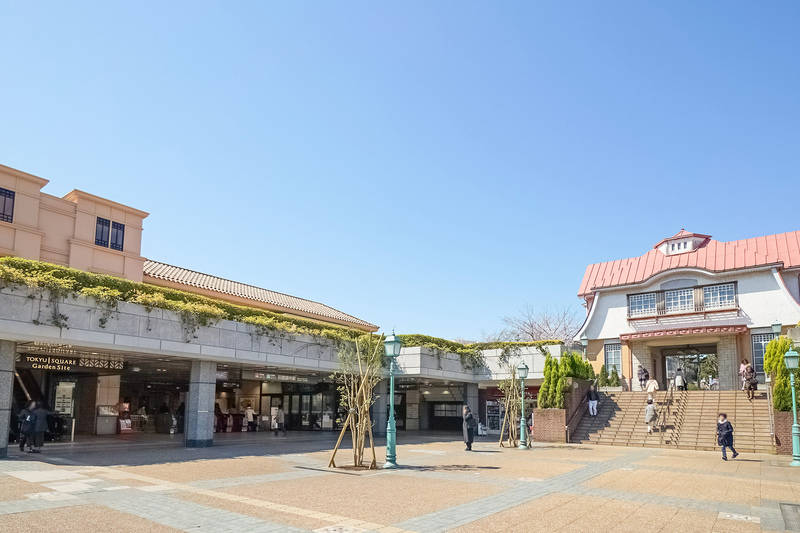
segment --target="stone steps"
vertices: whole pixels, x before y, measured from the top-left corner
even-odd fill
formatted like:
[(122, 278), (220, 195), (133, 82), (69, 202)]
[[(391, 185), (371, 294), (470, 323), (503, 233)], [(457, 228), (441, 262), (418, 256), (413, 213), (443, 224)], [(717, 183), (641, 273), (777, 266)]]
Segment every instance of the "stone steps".
[[(675, 391), (663, 434), (656, 427), (652, 434), (647, 434), (644, 413), (648, 394), (641, 392), (628, 392), (604, 394), (598, 409), (598, 417), (584, 416), (572, 436), (572, 442), (586, 442), (619, 446), (637, 446), (705, 450), (719, 449), (716, 445), (716, 420), (719, 412), (726, 412), (735, 430), (734, 442), (737, 450), (752, 453), (774, 453), (774, 448), (769, 429), (769, 410), (764, 392), (758, 395), (753, 401), (748, 400), (742, 391)], [(659, 391), (653, 396), (660, 413), (665, 407), (668, 391)]]

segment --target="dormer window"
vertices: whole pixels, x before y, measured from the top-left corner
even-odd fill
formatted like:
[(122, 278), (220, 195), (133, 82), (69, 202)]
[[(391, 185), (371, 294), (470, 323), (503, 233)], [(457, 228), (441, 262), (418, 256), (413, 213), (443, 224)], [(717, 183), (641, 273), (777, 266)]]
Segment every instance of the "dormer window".
[(683, 229), (671, 237), (667, 238), (656, 244), (654, 248), (658, 250), (662, 253), (667, 256), (692, 252), (707, 244), (711, 236), (687, 232)]

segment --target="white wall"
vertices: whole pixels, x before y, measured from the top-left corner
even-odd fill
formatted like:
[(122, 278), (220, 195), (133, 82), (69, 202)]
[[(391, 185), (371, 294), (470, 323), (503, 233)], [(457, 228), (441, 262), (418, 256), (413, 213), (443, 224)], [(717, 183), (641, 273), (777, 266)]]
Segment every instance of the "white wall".
[[(772, 269), (753, 272), (714, 274), (691, 269), (684, 269), (659, 276), (642, 285), (613, 291), (600, 291), (596, 295), (590, 315), (584, 330), (589, 339), (615, 339), (621, 334), (632, 333), (648, 326), (647, 321), (641, 320), (629, 322), (627, 318), (627, 294), (659, 290), (662, 284), (671, 280), (693, 278), (701, 285), (737, 281), (739, 304), (742, 311), (738, 317), (735, 313), (717, 313), (709, 314), (707, 319), (698, 320), (697, 315), (671, 319), (659, 317), (660, 328), (679, 327), (683, 325), (702, 323), (706, 325), (744, 324), (751, 328), (766, 327), (777, 321), (785, 325), (796, 324), (800, 319), (800, 304), (789, 294), (795, 287), (786, 287), (781, 281), (786, 281), (787, 276), (783, 277)], [(578, 332), (578, 338), (584, 332)]]

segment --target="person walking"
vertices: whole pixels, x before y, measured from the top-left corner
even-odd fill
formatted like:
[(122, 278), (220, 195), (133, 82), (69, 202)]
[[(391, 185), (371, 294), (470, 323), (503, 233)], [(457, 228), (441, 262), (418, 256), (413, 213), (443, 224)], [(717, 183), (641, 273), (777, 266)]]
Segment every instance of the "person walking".
[(748, 400), (754, 400), (754, 393), (757, 388), (758, 382), (755, 372), (752, 365), (748, 364), (745, 369), (744, 375), (745, 381), (745, 389), (747, 396)]
[(646, 386), (646, 384), (649, 378), (649, 372), (640, 364), (638, 368), (637, 374), (640, 385), (640, 389), (644, 391)]
[(747, 359), (742, 359), (739, 369), (739, 374), (741, 382), (741, 390), (746, 390), (746, 385), (745, 372), (747, 367), (749, 363)]
[(33, 448), (31, 451), (34, 453), (41, 453), (41, 449), (43, 445), (45, 432), (48, 430), (48, 416), (50, 413), (45, 407), (43, 402), (39, 401), (36, 406), (32, 413), (35, 419), (33, 426)]
[(722, 459), (727, 461), (726, 448), (730, 448), (733, 454), (732, 457), (734, 459), (739, 455), (733, 445), (733, 428), (725, 413), (718, 414), (717, 433), (718, 444), (722, 447)]
[(652, 398), (648, 398), (647, 403), (645, 410), (645, 422), (647, 425), (647, 433), (650, 434), (652, 433), (652, 427), (657, 420), (658, 414)]
[(281, 431), (284, 437), (286, 434), (285, 415), (282, 407), (278, 407), (276, 413), (275, 417), (274, 432), (274, 436), (277, 436), (279, 431)]
[(594, 385), (590, 385), (590, 389), (587, 393), (589, 416), (597, 416), (597, 407), (599, 399), (599, 394), (596, 390)]
[(655, 378), (650, 378), (646, 383), (645, 389), (647, 393), (651, 395), (652, 394), (659, 390), (659, 385)]
[(24, 452), (26, 444), (30, 452), (33, 446), (33, 436), (35, 424), (35, 415), (32, 414), (36, 407), (36, 402), (32, 401), (18, 413), (18, 420), (20, 424), (19, 437), (19, 450)]
[(464, 441), (466, 446), (465, 451), (471, 451), (474, 438), (475, 427), (477, 426), (475, 418), (468, 405), (463, 405), (462, 424), (462, 428)]

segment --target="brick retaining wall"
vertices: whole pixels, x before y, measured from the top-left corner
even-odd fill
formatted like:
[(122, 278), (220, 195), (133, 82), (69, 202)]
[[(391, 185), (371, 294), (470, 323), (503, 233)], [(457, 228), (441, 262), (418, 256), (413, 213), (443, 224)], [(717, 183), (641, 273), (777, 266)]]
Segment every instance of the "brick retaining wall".
[(536, 408), (534, 411), (533, 442), (566, 442), (566, 434), (565, 430), (566, 418), (566, 409), (540, 409)]
[(774, 411), (774, 424), (776, 453), (783, 455), (792, 455), (792, 441), (791, 432), (793, 420), (793, 415), (791, 411)]

